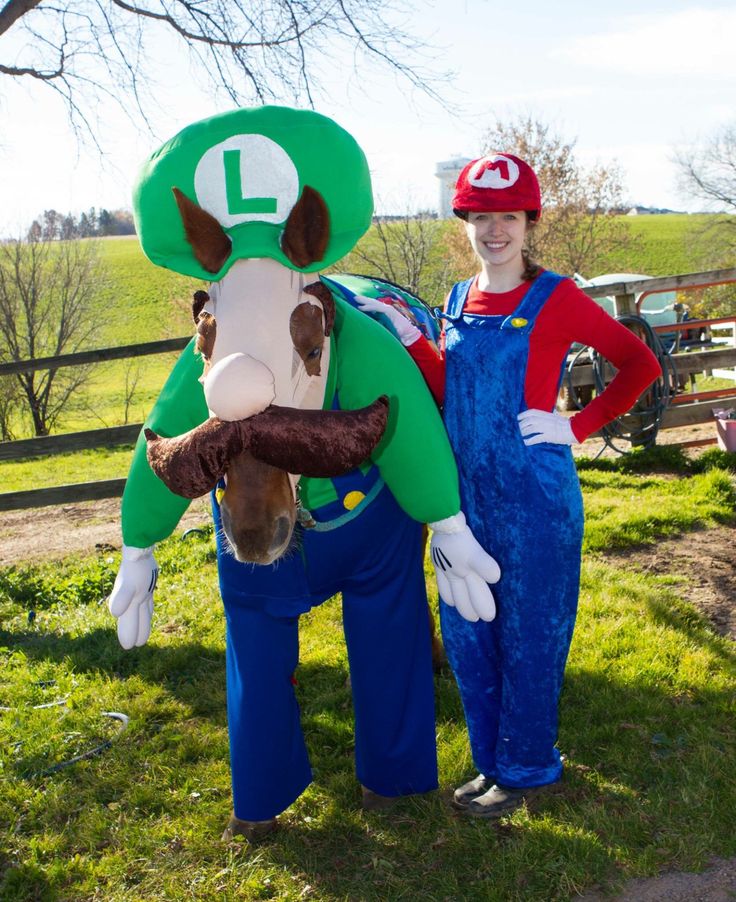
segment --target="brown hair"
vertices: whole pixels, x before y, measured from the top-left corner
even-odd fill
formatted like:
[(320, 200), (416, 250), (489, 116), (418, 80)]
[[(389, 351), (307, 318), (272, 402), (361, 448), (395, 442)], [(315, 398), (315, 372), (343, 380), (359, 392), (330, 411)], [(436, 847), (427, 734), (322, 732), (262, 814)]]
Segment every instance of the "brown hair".
[(532, 260), (528, 251), (523, 249), (522, 254), (522, 258), (524, 265), (524, 269), (522, 273), (522, 279), (525, 281), (533, 281), (543, 268), (533, 260)]

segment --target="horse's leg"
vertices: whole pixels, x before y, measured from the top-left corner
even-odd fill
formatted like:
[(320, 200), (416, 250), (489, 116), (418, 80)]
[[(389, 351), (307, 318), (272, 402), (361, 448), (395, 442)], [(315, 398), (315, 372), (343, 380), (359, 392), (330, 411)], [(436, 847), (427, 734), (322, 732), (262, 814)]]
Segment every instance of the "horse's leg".
[[(432, 663), (434, 672), (439, 673), (445, 669), (447, 664), (447, 660), (440, 636), (438, 634), (436, 623), (431, 607), (428, 605), (427, 609), (429, 618), (432, 655)], [(426, 550), (429, 537), (429, 530), (425, 523), (423, 530), (423, 561), (426, 557)]]

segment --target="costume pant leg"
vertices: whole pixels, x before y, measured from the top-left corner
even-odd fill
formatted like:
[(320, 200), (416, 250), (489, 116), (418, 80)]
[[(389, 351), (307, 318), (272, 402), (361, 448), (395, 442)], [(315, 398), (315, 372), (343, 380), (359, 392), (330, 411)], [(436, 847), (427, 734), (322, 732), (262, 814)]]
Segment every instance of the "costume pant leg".
[(444, 647), (459, 690), (464, 710), (474, 764), (478, 771), (489, 777), (496, 777), (496, 748), (501, 702), (502, 682), (497, 650), (498, 632), (498, 622), (466, 621), (454, 608), (440, 601), (440, 622)]
[(227, 632), (227, 701), (234, 811), (238, 818), (246, 820), (266, 820), (282, 812), (297, 799), (311, 781), (311, 771), (300, 723), (300, 714), (291, 679), (298, 662), (298, 617), (273, 617), (258, 609), (226, 600)]
[(514, 580), (513, 592), (503, 601), (503, 614), (499, 619), (499, 650), (504, 662), (496, 752), (496, 779), (504, 785), (518, 787), (536, 786), (556, 782), (562, 775), (562, 762), (556, 745), (558, 734), (558, 708), (565, 667), (574, 628), (579, 590), (580, 546), (574, 537), (563, 537), (554, 545), (543, 541), (538, 561), (531, 560), (529, 568), (518, 570)]
[(499, 562), (502, 574), (499, 583), (492, 587), (497, 605), (497, 618), (491, 623), (465, 621), (455, 609), (441, 603), (441, 620), (443, 640), (465, 710), (474, 763), (479, 771), (510, 787), (542, 786), (559, 780), (563, 769), (556, 745), (558, 730), (558, 704), (577, 611), (582, 533), (578, 491), (568, 509), (548, 509), (543, 517), (536, 518), (531, 508), (515, 510), (515, 516), (494, 525), (494, 537), (484, 539), (490, 552)]
[(394, 796), (431, 791), (438, 786), (437, 771), (433, 680), (428, 612), (423, 566), (422, 526), (403, 514), (389, 494), (384, 492), (381, 530), (370, 537), (376, 548), (362, 571), (343, 586), (343, 620), (349, 659), (354, 706), (356, 773), (361, 784), (381, 795)]

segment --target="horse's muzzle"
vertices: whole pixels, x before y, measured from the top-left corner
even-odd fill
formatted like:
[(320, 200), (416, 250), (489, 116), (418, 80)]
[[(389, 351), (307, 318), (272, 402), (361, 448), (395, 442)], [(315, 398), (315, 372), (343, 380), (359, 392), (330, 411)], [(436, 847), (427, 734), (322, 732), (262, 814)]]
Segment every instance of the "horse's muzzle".
[(211, 418), (186, 434), (173, 438), (163, 438), (145, 428), (148, 461), (156, 474), (174, 494), (189, 498), (196, 498), (212, 490), (228, 469), (229, 462), (246, 449), (256, 458), (285, 472), (309, 477), (328, 478), (340, 475), (360, 465), (373, 451), (383, 436), (388, 421), (389, 403), (387, 396), (381, 396), (369, 406), (356, 410), (337, 411), (307, 410), (271, 406), (259, 414), (237, 421), (227, 421)]

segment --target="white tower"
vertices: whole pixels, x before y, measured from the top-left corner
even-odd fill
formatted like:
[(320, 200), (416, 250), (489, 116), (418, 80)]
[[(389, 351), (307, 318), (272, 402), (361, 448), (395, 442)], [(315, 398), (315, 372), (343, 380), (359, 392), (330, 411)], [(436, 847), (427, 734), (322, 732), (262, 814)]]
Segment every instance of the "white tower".
[(464, 157), (455, 157), (449, 160), (437, 163), (435, 174), (440, 181), (439, 206), (439, 219), (451, 218), (452, 214), (451, 200), (457, 180), (462, 170), (471, 160)]

